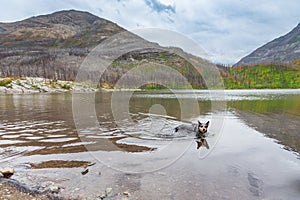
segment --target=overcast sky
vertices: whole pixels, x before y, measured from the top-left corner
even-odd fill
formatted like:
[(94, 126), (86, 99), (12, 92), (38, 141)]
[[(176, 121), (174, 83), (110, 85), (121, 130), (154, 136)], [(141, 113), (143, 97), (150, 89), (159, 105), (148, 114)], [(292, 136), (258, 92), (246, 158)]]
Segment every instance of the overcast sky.
[(193, 40), (205, 50), (209, 54), (212, 61), (220, 63), (233, 64), (243, 57), (262, 45), (276, 38), (285, 34), (294, 28), (300, 21), (300, 0), (235, 0), (5, 0), (1, 2), (0, 13), (0, 22), (7, 22), (18, 21), (33, 16), (51, 13), (59, 10), (74, 9), (88, 11), (98, 16), (112, 21), (129, 30), (145, 28), (159, 28), (177, 32)]

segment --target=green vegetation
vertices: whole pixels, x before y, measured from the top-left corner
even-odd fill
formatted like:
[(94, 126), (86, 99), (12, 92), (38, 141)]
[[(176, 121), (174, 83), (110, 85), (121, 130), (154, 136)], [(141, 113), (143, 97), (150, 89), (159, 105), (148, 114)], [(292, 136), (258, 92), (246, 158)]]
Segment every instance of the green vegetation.
[(296, 36), (298, 37), (294, 37), (289, 43), (290, 44), (296, 43), (296, 42), (300, 41), (300, 36)]
[(9, 87), (11, 82), (12, 82), (12, 79), (2, 79), (4, 80), (0, 80), (0, 86), (5, 87)]
[(221, 74), (223, 78), (225, 87), (227, 89), (261, 89), (268, 88), (272, 89), (279, 88), (300, 88), (300, 68), (297, 64), (297, 62), (292, 63), (294, 64), (289, 65), (267, 64), (262, 64), (253, 66), (237, 67), (232, 68), (230, 67), (221, 67)]
[(71, 85), (67, 84), (64, 84), (59, 86), (63, 89), (70, 90), (72, 88)]
[(164, 52), (160, 53), (160, 55), (156, 58), (164, 60), (168, 60), (168, 56), (169, 57), (167, 52)]
[(164, 86), (159, 84), (152, 83), (154, 84), (146, 84), (140, 87), (140, 89), (147, 90), (155, 90), (168, 89)]
[(23, 86), (20, 80), (17, 80), (16, 83), (17, 85), (22, 86)]
[(37, 85), (33, 84), (31, 87), (31, 88), (35, 89), (39, 89), (41, 88)]
[[(260, 64), (251, 66), (233, 67), (226, 67), (218, 65), (223, 81), (225, 89), (263, 89), (267, 88), (271, 89), (282, 88), (300, 88), (300, 60), (290, 64)], [(209, 77), (204, 77), (189, 63), (183, 59), (173, 54), (166, 52), (155, 52), (155, 54), (139, 54), (135, 52), (130, 55), (126, 55), (112, 63), (111, 67), (107, 72), (102, 80), (102, 84), (105, 83), (113, 88), (116, 81), (130, 70), (148, 62), (158, 63), (172, 68), (182, 75), (194, 89), (207, 89), (204, 79)], [(169, 87), (180, 89), (188, 88), (182, 84), (182, 80), (174, 80), (174, 77), (164, 72), (156, 72), (161, 79), (165, 80)], [(154, 73), (153, 69), (151, 66), (148, 71), (145, 69), (134, 77), (130, 77), (133, 79), (140, 79), (150, 74)], [(141, 89), (164, 89), (160, 85), (154, 84), (147, 84), (141, 87)], [(131, 58), (135, 59), (132, 61), (129, 59)], [(173, 82), (175, 84), (169, 84)], [(219, 86), (215, 88), (221, 88)]]

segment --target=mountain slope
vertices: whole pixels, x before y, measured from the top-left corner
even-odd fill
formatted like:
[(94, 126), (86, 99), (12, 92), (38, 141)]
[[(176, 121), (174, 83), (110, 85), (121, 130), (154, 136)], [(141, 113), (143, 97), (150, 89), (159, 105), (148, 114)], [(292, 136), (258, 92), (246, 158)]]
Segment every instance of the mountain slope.
[(105, 38), (122, 31), (124, 31), (124, 29), (109, 21), (105, 20), (86, 12), (72, 10), (68, 11), (62, 11), (53, 13), (53, 14), (34, 17), (21, 21), (12, 23), (0, 23), (0, 47), (28, 47), (32, 46), (37, 47), (89, 47), (97, 44), (105, 39)]
[(292, 31), (287, 34), (276, 39), (268, 43), (257, 49), (247, 56), (243, 58), (237, 63), (236, 62), (235, 66), (240, 66), (257, 64), (278, 63), (289, 63), (298, 60), (300, 60), (300, 22)]
[[(135, 34), (131, 33), (111, 22), (86, 12), (72, 10), (56, 12), (52, 14), (34, 17), (22, 21), (11, 23), (0, 23), (0, 77), (41, 77), (53, 80), (66, 80), (74, 81), (78, 71), (86, 57), (96, 46), (102, 42), (115, 45), (106, 51), (104, 56), (110, 65), (103, 75), (99, 69), (91, 67), (91, 71), (86, 71), (86, 75), (89, 79), (88, 82), (96, 83), (95, 80), (102, 86), (114, 87), (118, 80), (131, 69), (146, 63), (157, 63), (178, 70), (194, 87), (201, 88), (207, 87), (205, 82), (202, 77), (192, 65), (184, 58), (189, 57), (192, 61), (194, 65), (203, 67), (212, 66), (207, 61), (192, 55), (184, 53), (181, 49), (170, 47), (165, 48), (145, 40)], [(186, 84), (183, 79), (176, 80), (167, 73), (164, 74), (160, 73), (159, 76), (168, 78), (176, 88), (181, 82)], [(142, 71), (133, 79), (144, 81), (143, 76), (146, 72)], [(127, 52), (133, 44), (139, 49)], [(209, 80), (209, 75), (206, 75), (206, 79)], [(111, 64), (110, 58), (114, 58)], [(151, 69), (149, 73), (151, 76)]]

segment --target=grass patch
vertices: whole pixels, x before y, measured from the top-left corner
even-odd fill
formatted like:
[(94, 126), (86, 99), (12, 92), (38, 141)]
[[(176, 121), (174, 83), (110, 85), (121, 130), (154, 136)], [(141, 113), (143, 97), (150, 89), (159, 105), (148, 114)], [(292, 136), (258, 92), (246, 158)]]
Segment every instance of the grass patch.
[(164, 86), (159, 84), (146, 84), (142, 86), (141, 85), (140, 89), (147, 90), (155, 90), (168, 89)]

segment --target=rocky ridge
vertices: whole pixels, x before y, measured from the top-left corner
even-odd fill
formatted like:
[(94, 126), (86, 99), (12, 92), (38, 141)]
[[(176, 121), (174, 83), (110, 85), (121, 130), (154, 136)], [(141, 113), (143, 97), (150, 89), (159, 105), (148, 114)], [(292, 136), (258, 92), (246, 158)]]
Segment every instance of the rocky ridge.
[(300, 60), (300, 22), (294, 29), (285, 35), (275, 39), (268, 43), (260, 47), (247, 56), (243, 58), (237, 63), (233, 66), (241, 66), (257, 64), (283, 63), (290, 63), (295, 61)]

